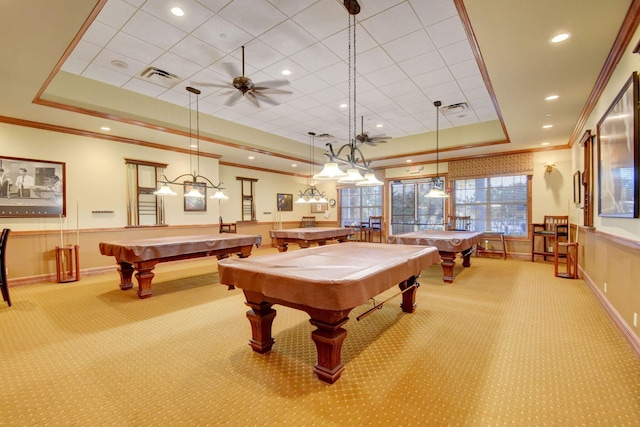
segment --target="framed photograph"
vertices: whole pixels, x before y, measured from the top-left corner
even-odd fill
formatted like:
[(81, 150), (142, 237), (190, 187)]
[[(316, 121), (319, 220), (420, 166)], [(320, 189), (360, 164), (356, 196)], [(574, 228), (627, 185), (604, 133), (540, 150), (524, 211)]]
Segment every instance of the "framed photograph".
[(581, 173), (582, 172), (578, 171), (574, 173), (573, 178), (573, 196), (574, 204), (579, 206), (580, 205), (582, 201), (581, 196), (581, 190), (582, 184), (581, 177)]
[[(205, 212), (207, 209), (207, 196), (206, 191), (207, 189), (205, 183), (198, 182), (194, 183), (191, 181), (185, 181), (183, 186), (184, 190), (184, 211), (201, 212)], [(190, 196), (187, 194), (193, 190), (195, 190), (203, 197), (195, 196)]]
[(66, 216), (66, 189), (65, 163), (30, 159), (7, 157), (0, 157), (0, 217), (51, 217)]
[(635, 107), (638, 103), (638, 74), (634, 72), (617, 96), (597, 125), (598, 164), (599, 178), (599, 217), (609, 217), (634, 218), (638, 216), (638, 112)]
[(328, 203), (311, 203), (311, 213), (324, 213), (328, 208)]
[(277, 193), (277, 210), (280, 211), (292, 211), (293, 209), (293, 195), (289, 194)]

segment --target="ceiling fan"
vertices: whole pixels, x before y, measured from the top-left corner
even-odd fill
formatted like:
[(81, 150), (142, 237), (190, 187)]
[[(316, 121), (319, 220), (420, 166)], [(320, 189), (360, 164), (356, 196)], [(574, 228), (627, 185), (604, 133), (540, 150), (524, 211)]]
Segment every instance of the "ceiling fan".
[(364, 132), (363, 122), (365, 117), (361, 116), (361, 134), (355, 136), (356, 140), (361, 143), (373, 146), (375, 146), (379, 143), (386, 143), (388, 139), (392, 139), (393, 138), (383, 135), (375, 136), (371, 137)]
[(217, 87), (230, 89), (232, 88), (237, 89), (224, 93), (231, 96), (223, 105), (231, 106), (237, 103), (243, 96), (258, 108), (261, 101), (274, 105), (280, 104), (268, 95), (277, 94), (291, 94), (292, 92), (276, 88), (289, 84), (289, 80), (276, 80), (266, 81), (259, 83), (254, 83), (249, 77), (245, 76), (245, 59), (244, 52), (245, 46), (242, 46), (242, 73), (240, 74), (235, 64), (227, 62), (222, 64), (227, 72), (233, 80), (230, 84), (222, 84), (198, 82), (193, 82), (191, 84), (210, 87)]

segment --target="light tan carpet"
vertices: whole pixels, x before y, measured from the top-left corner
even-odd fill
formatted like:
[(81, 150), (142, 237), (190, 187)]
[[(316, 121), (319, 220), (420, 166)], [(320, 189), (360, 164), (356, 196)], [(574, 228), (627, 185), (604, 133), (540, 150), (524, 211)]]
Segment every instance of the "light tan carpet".
[[(249, 348), (250, 329), (242, 292), (219, 285), (214, 259), (158, 265), (153, 298), (139, 301), (134, 290), (120, 291), (116, 272), (64, 284), (45, 284), (10, 288), (14, 307), (0, 306), (0, 425), (150, 426), (175, 425), (416, 426), (420, 425), (515, 426), (569, 426), (573, 425), (640, 426), (640, 364), (582, 280), (554, 279), (552, 263), (474, 258), (470, 269), (457, 268), (454, 284), (443, 284), (439, 265), (423, 272), (414, 315), (400, 312), (400, 296), (358, 323), (355, 318), (370, 307), (353, 309), (342, 354), (347, 369), (333, 386), (319, 381), (314, 374), (315, 347), (310, 337), (312, 328), (305, 313), (279, 306), (273, 328), (275, 344), (271, 352), (261, 356)], [(251, 256), (275, 252), (263, 248)]]

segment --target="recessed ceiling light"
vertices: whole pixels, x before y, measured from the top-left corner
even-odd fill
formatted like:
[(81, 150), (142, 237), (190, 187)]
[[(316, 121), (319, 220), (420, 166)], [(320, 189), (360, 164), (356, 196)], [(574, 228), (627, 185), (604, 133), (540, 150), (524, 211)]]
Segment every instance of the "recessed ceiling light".
[(549, 101), (558, 99), (559, 97), (559, 95), (553, 94), (554, 95), (550, 95), (546, 97), (545, 96), (545, 100)]
[(124, 69), (128, 67), (128, 64), (125, 62), (121, 60), (112, 60), (111, 63), (114, 66), (118, 68), (122, 68)]
[(195, 143), (193, 143), (189, 146), (192, 148), (196, 148), (199, 146)]
[(377, 123), (376, 128), (381, 128), (385, 126), (382, 124), (378, 124)]
[(550, 39), (550, 42), (553, 43), (559, 43), (564, 41), (570, 38), (572, 34), (568, 33), (559, 33)]
[(406, 162), (406, 163), (410, 163), (413, 161), (411, 159), (407, 159)]
[(548, 142), (544, 142), (540, 144), (543, 146), (546, 146), (551, 144)]
[(291, 71), (287, 69), (286, 69), (281, 72), (283, 76), (284, 75), (290, 75), (291, 73)]
[(252, 160), (256, 157), (252, 156), (248, 156), (249, 161), (250, 160)]
[(104, 131), (110, 131), (111, 129), (111, 128), (106, 126), (102, 126), (100, 129)]
[(553, 115), (551, 113), (547, 113), (546, 115), (545, 113), (545, 117), (550, 117)]
[(551, 124), (545, 124), (547, 125), (543, 125), (544, 130), (545, 129), (551, 128), (554, 126)]
[(171, 13), (176, 16), (180, 16), (179, 17), (184, 15), (184, 11), (180, 8), (178, 7), (174, 7), (171, 9)]
[(348, 107), (348, 105), (343, 103), (344, 104), (340, 104), (340, 108), (341, 108), (343, 109)]
[(297, 166), (297, 164), (292, 164), (291, 166), (294, 168), (298, 167)]

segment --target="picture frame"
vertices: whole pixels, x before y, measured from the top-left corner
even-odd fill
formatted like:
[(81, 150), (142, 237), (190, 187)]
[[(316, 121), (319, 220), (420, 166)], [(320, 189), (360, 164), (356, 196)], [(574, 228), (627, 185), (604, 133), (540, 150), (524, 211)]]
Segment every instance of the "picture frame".
[(280, 211), (293, 211), (293, 194), (277, 193), (277, 210)]
[(582, 193), (581, 188), (582, 186), (581, 173), (580, 171), (576, 171), (573, 176), (573, 199), (574, 203), (576, 206), (580, 206), (582, 202)]
[(57, 217), (66, 216), (66, 163), (52, 161), (0, 156), (0, 217)]
[(324, 213), (328, 208), (328, 203), (324, 203), (312, 202), (310, 208), (310, 212), (313, 213)]
[[(184, 199), (184, 212), (207, 212), (207, 188), (205, 183), (199, 182), (186, 181), (183, 183)], [(204, 197), (186, 196), (192, 189), (196, 188)]]
[(599, 199), (598, 216), (603, 217), (634, 218), (638, 216), (638, 111), (636, 107), (638, 103), (638, 73), (634, 71), (632, 75), (627, 81), (597, 125), (598, 169), (598, 194)]

